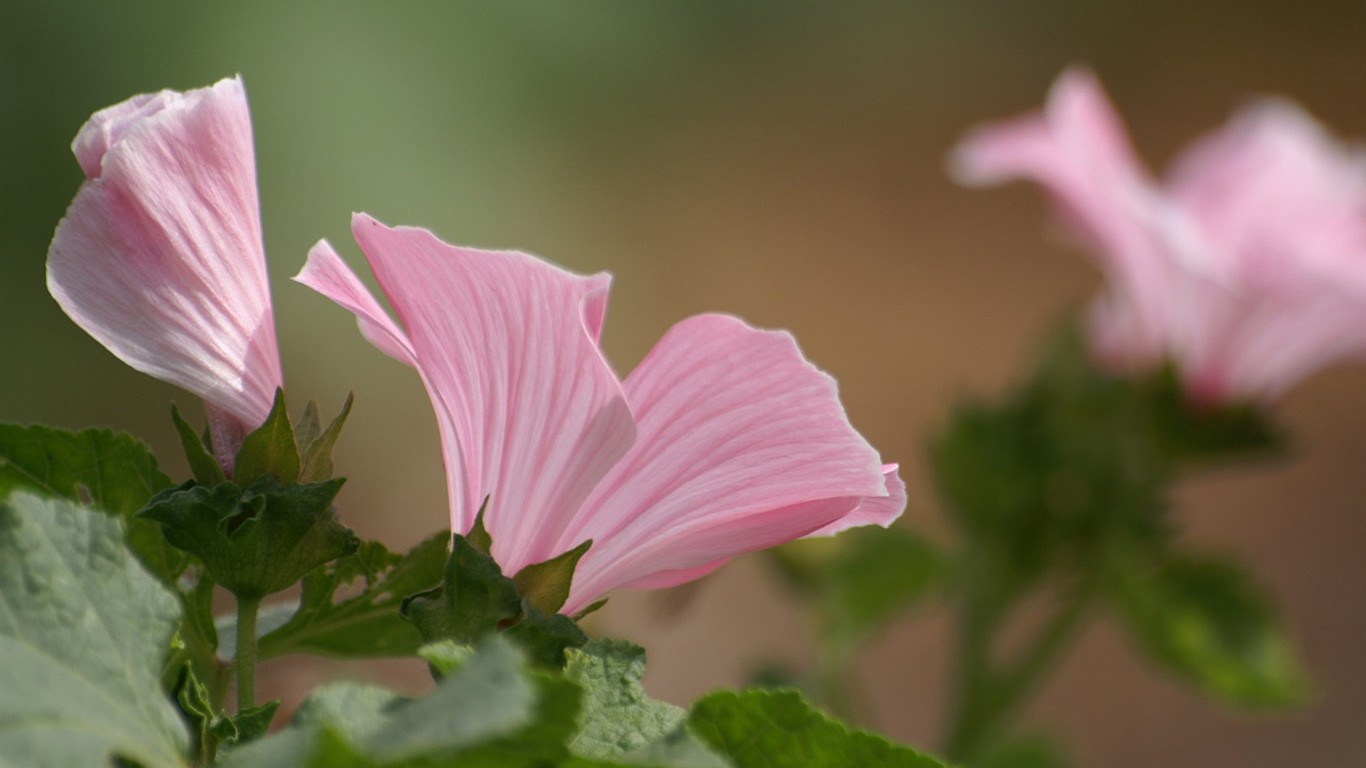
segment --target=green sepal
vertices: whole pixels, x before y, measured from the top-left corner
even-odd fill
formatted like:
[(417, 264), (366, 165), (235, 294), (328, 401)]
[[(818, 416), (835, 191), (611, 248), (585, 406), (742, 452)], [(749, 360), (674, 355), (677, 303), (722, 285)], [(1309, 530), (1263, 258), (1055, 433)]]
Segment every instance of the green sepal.
[(466, 539), (476, 550), (485, 554), (490, 554), (492, 545), (491, 538), (484, 524), (484, 515), (490, 498), (486, 496), (482, 502), (470, 531), (465, 535)]
[(582, 621), (586, 617), (596, 612), (605, 606), (609, 600), (608, 598), (601, 598), (592, 602), (572, 615), (571, 618), (576, 622)]
[(547, 613), (555, 613), (563, 606), (569, 595), (576, 565), (593, 544), (591, 538), (554, 558), (524, 567), (512, 578), (518, 591), (531, 605)]
[(440, 586), (408, 597), (403, 601), (400, 609), (403, 616), (414, 624), (425, 642), (430, 643), (448, 639), (469, 645), (496, 629), (515, 623), (521, 612), (521, 600), (512, 581), (503, 575), (492, 557), (476, 548), (465, 536), (456, 533)]
[(1280, 708), (1302, 704), (1308, 693), (1306, 677), (1293, 646), (1280, 626), (1272, 602), (1244, 570), (1232, 562), (1203, 557), (1171, 556), (1146, 571), (1134, 567), (1117, 578), (1111, 593), (1132, 638), (1153, 662), (1216, 697), (1234, 705), (1256, 708)]
[(582, 646), (588, 638), (570, 618), (537, 608), (520, 594), (513, 580), (505, 576), (491, 556), (475, 547), (467, 537), (456, 533), (440, 586), (411, 596), (403, 601), (400, 611), (403, 617), (414, 624), (426, 644), (449, 640), (469, 645), (496, 631), (503, 631), (526, 652), (535, 663), (552, 668), (563, 666), (565, 648)]
[(587, 636), (571, 618), (557, 613), (548, 613), (523, 601), (521, 618), (505, 631), (506, 635), (517, 643), (534, 663), (547, 668), (557, 669), (565, 665), (565, 650), (582, 646), (589, 641)]
[[(305, 414), (305, 425), (310, 433), (306, 436), (300, 433), (298, 439), (301, 450), (300, 482), (316, 482), (330, 478), (334, 472), (331, 456), (332, 451), (353, 405), (354, 395), (349, 393), (342, 409), (324, 431), (317, 433), (318, 418), (316, 406), (311, 400)], [(313, 413), (311, 422), (307, 420), (307, 414)]]
[(144, 444), (131, 435), (106, 429), (90, 429), (74, 432), (37, 425), (27, 426), (0, 424), (0, 499), (14, 490), (27, 489), (48, 497), (58, 497), (89, 505), (124, 521), (126, 541), (136, 557), (154, 575), (170, 586), (189, 563), (184, 554), (168, 544), (155, 524), (134, 518), (134, 514), (156, 493), (172, 485), (171, 479), (161, 472), (154, 457)]
[[(447, 559), (447, 536), (444, 532), (428, 538), (403, 554), (391, 553), (379, 542), (364, 541), (355, 552), (305, 574), (298, 606), (285, 623), (264, 633), (257, 648), (260, 660), (284, 655), (304, 653), (344, 657), (404, 656), (414, 653), (423, 641), (414, 625), (400, 617), (399, 606), (404, 597), (433, 588), (441, 582)], [(337, 600), (339, 592), (350, 595)]]
[(337, 521), (330, 504), (345, 480), (339, 479), (304, 485), (282, 485), (269, 476), (259, 478), (246, 489), (231, 481), (210, 488), (188, 484), (160, 493), (137, 516), (161, 523), (167, 541), (203, 560), (215, 582), (242, 599), (257, 599), (289, 587), (315, 567), (355, 551), (360, 542), (353, 533)]
[(1284, 433), (1268, 418), (1267, 411), (1258, 405), (1246, 403), (1196, 404), (1186, 395), (1173, 368), (1168, 366), (1142, 384), (1149, 399), (1153, 432), (1164, 458), (1175, 465), (1184, 466), (1198, 463), (1248, 457), (1272, 457), (1286, 453), (1288, 440)]
[(850, 729), (815, 710), (795, 691), (720, 692), (707, 695), (693, 704), (688, 715), (688, 728), (705, 744), (730, 761), (735, 768), (944, 768), (943, 764), (931, 757), (868, 732)]
[(300, 478), (301, 459), (293, 428), (288, 419), (287, 409), (283, 390), (277, 387), (272, 408), (264, 423), (246, 435), (234, 459), (233, 480), (246, 487), (262, 477), (270, 477), (283, 486), (298, 482)]
[(296, 444), (302, 447), (308, 446), (317, 439), (321, 431), (320, 413), (316, 401), (310, 400), (306, 405), (303, 413), (299, 420), (294, 426)]
[(214, 485), (226, 481), (226, 475), (209, 448), (180, 414), (177, 407), (173, 404), (171, 410), (172, 418), (191, 472), (196, 481), (203, 485)]

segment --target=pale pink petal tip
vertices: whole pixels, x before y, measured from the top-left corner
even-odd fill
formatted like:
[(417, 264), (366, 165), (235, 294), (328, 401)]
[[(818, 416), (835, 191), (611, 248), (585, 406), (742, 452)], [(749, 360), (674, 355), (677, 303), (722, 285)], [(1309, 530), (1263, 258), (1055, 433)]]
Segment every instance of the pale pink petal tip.
[(264, 420), (282, 380), (264, 262), (250, 118), (241, 81), (233, 78), (203, 89), (142, 95), (96, 113), (79, 132), (72, 148), (87, 178), (54, 235), (48, 258), (48, 283), (51, 293), (74, 321), (130, 366), (190, 391), (248, 428)]

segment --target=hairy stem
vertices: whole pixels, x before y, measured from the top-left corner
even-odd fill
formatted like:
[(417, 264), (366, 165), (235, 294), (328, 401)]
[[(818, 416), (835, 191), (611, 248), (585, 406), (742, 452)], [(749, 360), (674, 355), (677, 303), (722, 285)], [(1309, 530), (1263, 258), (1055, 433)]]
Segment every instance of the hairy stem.
[(239, 713), (255, 706), (255, 668), (257, 660), (257, 649), (256, 632), (257, 616), (260, 605), (260, 598), (247, 599), (239, 597), (237, 603), (236, 648), (234, 660), (236, 679), (237, 709)]

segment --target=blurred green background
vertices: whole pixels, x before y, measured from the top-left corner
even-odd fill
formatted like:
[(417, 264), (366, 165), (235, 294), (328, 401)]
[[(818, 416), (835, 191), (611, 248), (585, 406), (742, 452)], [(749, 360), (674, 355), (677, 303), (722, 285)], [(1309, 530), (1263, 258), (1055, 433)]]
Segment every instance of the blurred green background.
[[(402, 547), (445, 524), (444, 488), (432, 413), (416, 376), (367, 347), (344, 312), (290, 281), (314, 240), (327, 236), (354, 265), (362, 263), (347, 230), (350, 211), (365, 210), (391, 224), (424, 225), (452, 243), (531, 250), (580, 271), (610, 270), (617, 276), (604, 345), (624, 374), (670, 324), (695, 311), (718, 310), (794, 331), (810, 358), (838, 378), (851, 418), (889, 460), (902, 461), (913, 499), (905, 524), (939, 529), (919, 447), (957, 396), (1004, 387), (1044, 328), (1085, 300), (1097, 282), (1089, 263), (1046, 237), (1042, 201), (1024, 186), (988, 193), (957, 190), (942, 173), (945, 152), (968, 126), (1037, 107), (1062, 66), (1085, 61), (1099, 73), (1155, 167), (1256, 93), (1290, 95), (1345, 137), (1366, 137), (1366, 7), (1358, 2), (983, 2), (510, 2), (506, 3), (154, 2), (87, 3), (5, 0), (0, 18), (0, 420), (124, 428), (144, 438), (181, 474), (167, 404), (194, 399), (127, 369), (67, 320), (43, 288), (44, 257), (53, 229), (82, 180), (68, 144), (89, 113), (139, 92), (197, 87), (240, 72), (252, 103), (267, 250), (287, 385), (297, 404), (310, 396), (332, 411), (354, 389), (358, 403), (338, 456), (344, 518), (362, 533)], [(1170, 683), (1147, 676), (1106, 626), (1087, 634), (1028, 720), (1064, 735), (1083, 765), (1366, 765), (1366, 615), (1359, 592), (1366, 581), (1366, 372), (1341, 366), (1297, 388), (1277, 409), (1300, 448), (1291, 462), (1222, 472), (1183, 487), (1176, 501), (1190, 539), (1247, 556), (1285, 606), (1321, 687), (1306, 712), (1277, 720), (1228, 715)], [(653, 693), (679, 702), (706, 688), (737, 683), (764, 659), (809, 660), (803, 621), (756, 562), (740, 561), (698, 588), (663, 596), (621, 595), (603, 615), (597, 629), (633, 638), (655, 653), (649, 680)], [(899, 627), (874, 648), (861, 671), (874, 707), (867, 721), (898, 738), (929, 746), (936, 731), (946, 654), (943, 617), (933, 613)], [(284, 661), (272, 667), (282, 696), (325, 675), (384, 676), (418, 686), (423, 670), (402, 663), (362, 667)]]

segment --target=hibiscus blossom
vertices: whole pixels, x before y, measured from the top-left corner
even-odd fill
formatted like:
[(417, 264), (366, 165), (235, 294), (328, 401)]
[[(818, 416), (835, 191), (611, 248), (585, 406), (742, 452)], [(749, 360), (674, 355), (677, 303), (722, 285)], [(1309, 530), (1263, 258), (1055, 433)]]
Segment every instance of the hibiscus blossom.
[(227, 470), (244, 434), (265, 420), (282, 379), (264, 261), (250, 119), (242, 81), (233, 77), (205, 89), (140, 95), (95, 113), (75, 137), (72, 149), (87, 178), (55, 232), (48, 256), (47, 279), (50, 292), (72, 320), (131, 367), (187, 390), (204, 399), (218, 459)]
[(1073, 69), (1058, 78), (1043, 113), (978, 130), (957, 148), (952, 165), (959, 180), (972, 184), (994, 184), (1017, 178), (1033, 179), (1050, 193), (1066, 221), (1098, 258), (1108, 278), (1107, 292), (1093, 305), (1090, 325), (1092, 345), (1100, 358), (1121, 369), (1147, 369), (1174, 360), (1189, 393), (1198, 401), (1267, 400), (1332, 360), (1366, 355), (1366, 153), (1339, 145), (1299, 108), (1285, 102), (1265, 101), (1248, 106), (1220, 132), (1200, 140), (1178, 159), (1164, 186), (1152, 182), (1132, 153), (1121, 123), (1093, 75)]
[(487, 498), (484, 522), (493, 540), (493, 556), (507, 574), (557, 556), (588, 540), (595, 542), (579, 562), (564, 613), (572, 613), (615, 587), (660, 588), (699, 578), (734, 556), (812, 534), (830, 534), (855, 525), (891, 523), (905, 507), (904, 490), (893, 465), (882, 465), (876, 452), (847, 422), (832, 379), (807, 363), (788, 333), (759, 331), (730, 316), (701, 314), (673, 327), (628, 377), (619, 380), (599, 347), (610, 277), (579, 276), (521, 252), (476, 250), (446, 245), (425, 229), (388, 227), (360, 213), (353, 218), (353, 232), (400, 323), (394, 322), (325, 241), (316, 244), (297, 279), (356, 314), (363, 334), (383, 352), (418, 369), (432, 400), (442, 439), (453, 530), (467, 534)]

